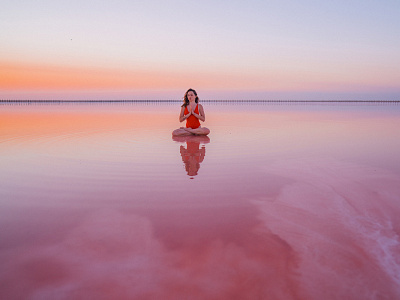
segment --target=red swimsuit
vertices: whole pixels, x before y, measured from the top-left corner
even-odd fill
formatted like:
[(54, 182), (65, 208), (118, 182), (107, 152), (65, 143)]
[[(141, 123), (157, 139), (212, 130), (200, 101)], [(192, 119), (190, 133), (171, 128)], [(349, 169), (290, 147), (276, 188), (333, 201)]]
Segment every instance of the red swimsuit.
[[(189, 116), (186, 121), (186, 128), (190, 128), (195, 129), (199, 127), (200, 127), (200, 123), (199, 119), (192, 114), (192, 115)], [(189, 113), (187, 106), (186, 105), (184, 112), (185, 115)], [(194, 111), (197, 114), (199, 114), (198, 105), (197, 105)]]

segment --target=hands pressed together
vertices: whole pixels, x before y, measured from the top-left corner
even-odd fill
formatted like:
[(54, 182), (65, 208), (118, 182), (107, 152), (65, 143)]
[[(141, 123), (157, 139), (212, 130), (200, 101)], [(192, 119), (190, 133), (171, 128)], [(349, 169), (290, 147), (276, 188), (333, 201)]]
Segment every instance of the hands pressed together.
[(195, 110), (196, 106), (192, 106), (192, 108), (189, 104), (188, 109), (189, 113), (185, 115), (184, 114), (185, 118), (187, 118), (191, 115), (193, 115), (198, 118), (199, 116), (199, 115), (195, 113)]

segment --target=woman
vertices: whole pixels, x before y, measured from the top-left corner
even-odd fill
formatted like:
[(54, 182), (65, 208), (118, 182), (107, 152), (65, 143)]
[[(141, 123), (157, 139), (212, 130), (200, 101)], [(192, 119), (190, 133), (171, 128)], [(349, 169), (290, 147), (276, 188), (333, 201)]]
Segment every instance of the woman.
[(178, 129), (174, 130), (172, 134), (175, 136), (200, 135), (208, 135), (210, 132), (209, 128), (201, 127), (200, 121), (205, 121), (205, 114), (202, 105), (198, 103), (199, 99), (195, 90), (189, 88), (184, 96), (184, 102), (181, 107), (181, 111), (179, 117), (179, 121), (182, 122), (186, 119), (186, 127), (182, 127)]

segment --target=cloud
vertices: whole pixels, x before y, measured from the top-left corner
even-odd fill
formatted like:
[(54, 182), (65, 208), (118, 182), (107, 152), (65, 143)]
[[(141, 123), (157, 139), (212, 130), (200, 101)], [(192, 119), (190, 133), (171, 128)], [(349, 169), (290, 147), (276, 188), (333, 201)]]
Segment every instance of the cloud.
[(0, 276), (7, 284), (2, 293), (3, 297), (15, 296), (24, 298), (37, 299), (49, 298), (64, 299), (78, 298), (115, 299), (161, 298), (172, 299), (182, 298), (199, 299), (231, 299), (240, 298), (244, 296), (257, 297), (268, 294), (281, 298), (295, 298), (296, 291), (291, 290), (296, 281), (291, 269), (296, 268), (296, 259), (290, 247), (278, 237), (267, 232), (260, 228), (253, 228), (244, 244), (213, 237), (208, 240), (202, 239), (203, 245), (183, 242), (179, 247), (170, 248), (155, 237), (151, 222), (147, 218), (114, 210), (103, 209), (88, 216), (83, 223), (72, 229), (62, 242), (26, 250), (10, 260), (5, 269), (7, 273)]
[(363, 299), (388, 298), (397, 298), (400, 294), (399, 258), (400, 246), (398, 217), (400, 213), (398, 198), (400, 194), (400, 179), (397, 175), (384, 170), (331, 160), (315, 158), (311, 160), (293, 160), (276, 162), (265, 170), (269, 174), (277, 175), (293, 180), (282, 189), (277, 197), (272, 199), (259, 199), (254, 202), (262, 211), (261, 218), (272, 232), (279, 236), (288, 243), (299, 257), (300, 264), (298, 269), (303, 286), (308, 294), (315, 299), (334, 298)]

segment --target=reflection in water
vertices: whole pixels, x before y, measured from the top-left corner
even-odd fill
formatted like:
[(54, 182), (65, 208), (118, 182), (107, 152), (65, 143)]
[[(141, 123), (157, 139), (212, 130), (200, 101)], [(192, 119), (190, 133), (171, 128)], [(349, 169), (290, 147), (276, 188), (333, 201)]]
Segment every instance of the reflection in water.
[[(200, 163), (204, 161), (205, 155), (205, 144), (210, 142), (209, 136), (173, 136), (174, 141), (183, 143), (186, 142), (186, 148), (181, 145), (180, 148), (180, 153), (182, 157), (183, 163), (184, 161), (186, 171), (189, 176), (193, 179), (198, 173), (200, 167)], [(202, 145), (200, 149), (201, 143)]]
[(169, 140), (170, 129), (176, 124), (175, 109), (139, 106), (74, 108), (59, 105), (44, 109), (36, 107), (0, 108), (0, 299), (278, 299), (349, 299), (353, 300), (380, 299), (400, 299), (399, 253), (400, 203), (400, 130), (400, 111), (369, 111), (316, 109), (263, 107), (213, 106), (211, 110), (218, 111), (218, 118), (211, 120), (214, 139), (200, 177), (182, 184), (182, 164), (176, 152), (178, 147), (190, 179), (196, 175), (205, 156), (205, 144), (210, 142), (208, 137), (175, 137), (176, 145)]

